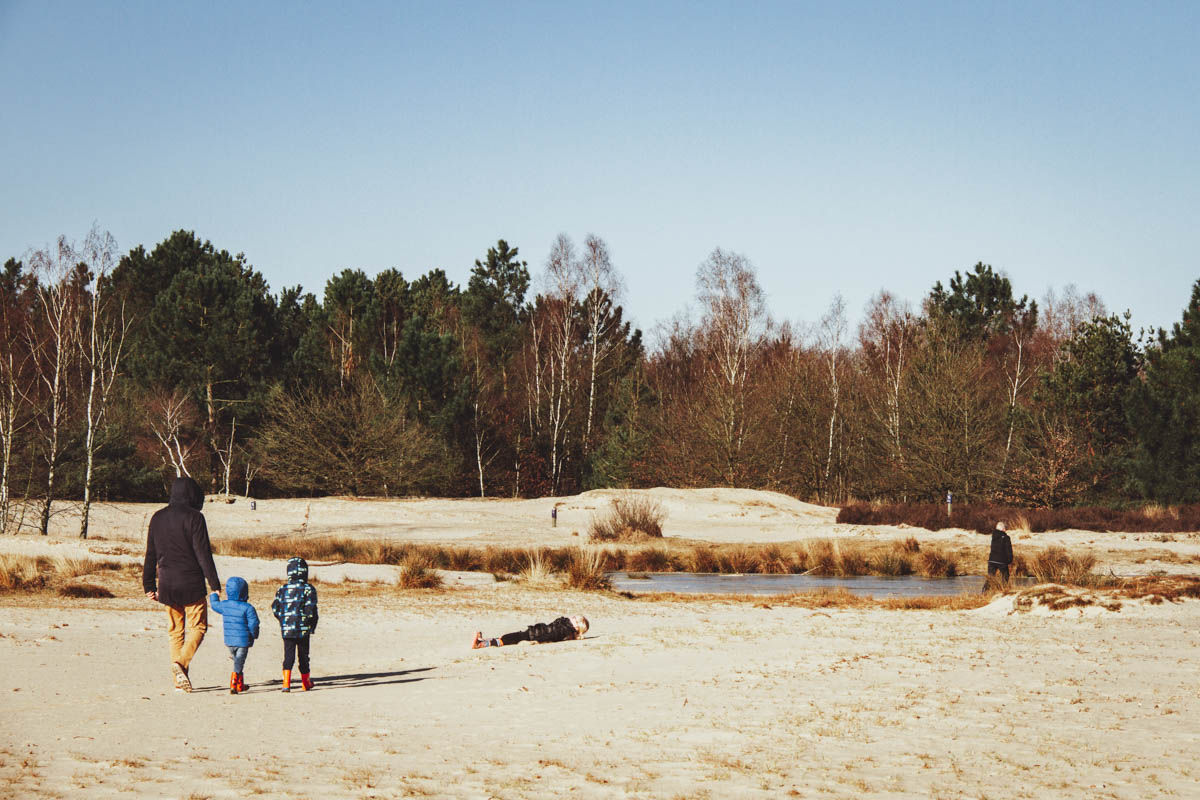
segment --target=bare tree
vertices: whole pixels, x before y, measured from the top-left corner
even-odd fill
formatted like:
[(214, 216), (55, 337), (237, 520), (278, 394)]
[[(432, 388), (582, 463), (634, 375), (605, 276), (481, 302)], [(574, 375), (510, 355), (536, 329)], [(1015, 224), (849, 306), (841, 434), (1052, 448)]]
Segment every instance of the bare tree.
[(617, 319), (611, 312), (621, 290), (619, 278), (614, 268), (606, 245), (602, 239), (590, 234), (585, 240), (583, 256), (579, 263), (580, 281), (585, 291), (584, 310), (589, 361), (589, 383), (586, 421), (583, 439), (583, 452), (586, 457), (590, 446), (596, 402), (597, 378), (601, 366), (616, 348), (616, 341), (612, 336), (617, 326)]
[(85, 473), (79, 538), (87, 539), (98, 431), (107, 413), (112, 387), (118, 375), (126, 336), (130, 322), (126, 317), (123, 301), (115, 301), (107, 294), (107, 278), (116, 261), (117, 247), (112, 235), (93, 227), (85, 240), (82, 253), (83, 261), (94, 281), (84, 331), (81, 337), (82, 362), (86, 369), (86, 400)]
[[(574, 410), (574, 395), (577, 382), (577, 342), (580, 332), (577, 327), (576, 307), (579, 301), (579, 271), (572, 242), (565, 234), (560, 234), (551, 249), (543, 276), (544, 294), (535, 312), (536, 319), (531, 324), (530, 352), (533, 368), (532, 419), (536, 419), (548, 437), (551, 491), (558, 494), (571, 439), (571, 417)], [(544, 419), (541, 409), (543, 402), (545, 406)]]
[(222, 487), (224, 496), (228, 500), (231, 494), (231, 478), (232, 468), (237, 450), (235, 441), (236, 429), (236, 416), (231, 419), (229, 436), (228, 441), (219, 443), (214, 441), (214, 447), (222, 469)]
[(160, 448), (158, 452), (163, 464), (173, 470), (176, 477), (190, 476), (189, 463), (196, 457), (197, 437), (189, 435), (199, 421), (199, 414), (185, 392), (177, 389), (168, 393), (161, 392), (151, 397), (147, 407), (148, 417), (148, 426), (154, 435)]
[(763, 295), (750, 262), (742, 255), (724, 251), (717, 247), (697, 269), (698, 299), (703, 313), (701, 332), (708, 358), (709, 374), (716, 400), (724, 479), (731, 486), (737, 486), (746, 431), (747, 380), (753, 351), (760, 345), (766, 317)]
[(78, 352), (79, 320), (83, 279), (78, 268), (81, 258), (74, 246), (65, 236), (60, 236), (55, 246), (32, 253), (30, 263), (39, 280), (36, 290), (38, 314), (30, 319), (27, 329), (29, 347), (35, 354), (37, 377), (42, 389), (44, 402), (42, 412), (37, 419), (42, 438), (42, 450), (47, 469), (39, 525), (42, 536), (47, 534), (57, 475), (63, 447), (63, 429), (66, 423), (69, 394), (69, 371)]
[(10, 261), (5, 270), (0, 288), (0, 533), (7, 532), (13, 521), (11, 490), (14, 446), (19, 434), (33, 422), (32, 416), (34, 379), (32, 354), (25, 335), (31, 314), (28, 278), (22, 274), (20, 262)]
[(868, 305), (865, 321), (860, 325), (859, 340), (868, 370), (874, 380), (881, 384), (881, 392), (870, 392), (870, 403), (887, 436), (891, 461), (903, 471), (904, 453), (902, 444), (903, 414), (902, 388), (917, 330), (917, 321), (907, 303), (901, 303), (890, 292), (882, 291)]
[(834, 456), (835, 434), (839, 420), (841, 393), (841, 376), (845, 357), (844, 350), (844, 342), (847, 330), (844, 302), (840, 294), (836, 294), (829, 310), (822, 319), (819, 328), (820, 347), (824, 358), (831, 402), (829, 414), (827, 451), (824, 472), (823, 484), (828, 500), (830, 489)]

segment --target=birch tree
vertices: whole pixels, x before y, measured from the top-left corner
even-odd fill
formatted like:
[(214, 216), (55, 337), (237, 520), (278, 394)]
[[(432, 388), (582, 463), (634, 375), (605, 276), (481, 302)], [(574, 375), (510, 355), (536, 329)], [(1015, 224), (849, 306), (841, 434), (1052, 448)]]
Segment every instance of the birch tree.
[(766, 318), (763, 294), (750, 262), (740, 254), (727, 252), (717, 247), (697, 269), (698, 299), (702, 310), (701, 333), (706, 351), (710, 389), (714, 393), (723, 478), (730, 487), (738, 484), (748, 419), (746, 414), (748, 387), (747, 380), (753, 351), (759, 345)]
[(57, 473), (62, 455), (70, 389), (69, 373), (78, 354), (79, 321), (83, 280), (79, 266), (81, 258), (73, 243), (61, 235), (53, 247), (35, 252), (30, 259), (33, 270), (39, 281), (35, 289), (37, 313), (29, 319), (26, 329), (28, 346), (35, 355), (36, 377), (41, 389), (42, 410), (37, 419), (41, 437), (41, 448), (46, 470), (39, 524), (39, 532), (46, 536), (56, 488)]
[(597, 378), (620, 341), (614, 336), (620, 325), (620, 320), (612, 311), (621, 289), (619, 277), (612, 265), (607, 246), (599, 237), (588, 235), (585, 241), (582, 258), (579, 263), (580, 280), (584, 293), (584, 317), (587, 328), (585, 338), (589, 363), (589, 383), (585, 429), (582, 442), (584, 457), (588, 455), (592, 438), (594, 417), (596, 408)]
[(197, 458), (198, 444), (197, 438), (193, 433), (199, 419), (199, 415), (186, 392), (177, 389), (170, 392), (159, 392), (149, 398), (147, 405), (147, 426), (155, 438), (158, 454), (164, 466), (172, 470), (175, 477), (191, 477), (190, 464)]
[(882, 291), (870, 301), (859, 334), (860, 344), (869, 373), (880, 386), (880, 392), (870, 392), (869, 403), (886, 437), (889, 461), (902, 472), (904, 463), (902, 436), (904, 421), (904, 406), (902, 390), (905, 375), (908, 370), (918, 323), (907, 303), (899, 302), (890, 292)]
[(85, 240), (82, 253), (84, 263), (93, 280), (93, 288), (89, 298), (84, 331), (81, 337), (82, 362), (86, 369), (85, 384), (86, 397), (85, 472), (79, 537), (87, 539), (98, 431), (106, 415), (113, 385), (119, 372), (125, 339), (129, 326), (123, 302), (112, 297), (108, 290), (108, 277), (116, 261), (116, 244), (111, 234), (93, 227)]
[(559, 235), (549, 254), (543, 279), (546, 292), (541, 315), (546, 355), (539, 373), (544, 373), (546, 412), (545, 424), (549, 438), (551, 487), (554, 495), (560, 492), (563, 469), (571, 439), (571, 416), (574, 409), (574, 394), (577, 381), (577, 339), (579, 334), (576, 307), (579, 301), (579, 274), (573, 243), (566, 235)]
[(829, 310), (822, 318), (819, 329), (820, 346), (823, 356), (830, 395), (827, 447), (823, 479), (823, 486), (827, 501), (829, 499), (834, 458), (835, 437), (840, 415), (843, 362), (846, 356), (844, 343), (847, 330), (844, 302), (840, 294), (836, 294)]
[(7, 532), (13, 520), (11, 491), (14, 447), (18, 437), (33, 421), (32, 412), (33, 401), (31, 393), (34, 381), (32, 356), (26, 336), (27, 327), (31, 315), (30, 300), (30, 276), (25, 273), (22, 262), (9, 258), (0, 274), (0, 533)]

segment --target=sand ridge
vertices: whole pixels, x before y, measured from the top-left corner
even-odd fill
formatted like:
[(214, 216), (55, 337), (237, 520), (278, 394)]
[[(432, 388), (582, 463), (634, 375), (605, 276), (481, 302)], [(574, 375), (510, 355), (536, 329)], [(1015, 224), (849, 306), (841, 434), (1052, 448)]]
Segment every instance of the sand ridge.
[[(1085, 609), (1019, 612), (1009, 596), (972, 611), (821, 610), (723, 601), (652, 603), (610, 595), (535, 588), (478, 574), (438, 591), (402, 591), (386, 586), (387, 567), (340, 565), (342, 583), (322, 577), (322, 621), (312, 646), (316, 692), (279, 693), (281, 645), (269, 611), (270, 592), (282, 578), (282, 563), (219, 557), (219, 570), (252, 578), (251, 599), (264, 619), (264, 633), (246, 663), (247, 695), (228, 695), (229, 656), (221, 644), (219, 615), (191, 669), (197, 691), (186, 696), (171, 691), (163, 614), (127, 575), (116, 599), (0, 596), (0, 797), (310, 798), (735, 797), (1143, 798), (1192, 796), (1197, 785), (1195, 717), (1200, 711), (1195, 662), (1200, 638), (1200, 603), (1125, 603), (1119, 612)], [(279, 535), (298, 527), (307, 506), (311, 530), (344, 517), (356, 533), (448, 543), (520, 542), (524, 530), (538, 543), (575, 543), (570, 524), (610, 498), (604, 492), (534, 501), (259, 501), (256, 516), (244, 501), (205, 506), (213, 536)], [(862, 532), (832, 523), (836, 511), (742, 490), (656, 490), (669, 505), (668, 535), (692, 540), (759, 541), (912, 535), (912, 530)], [(141, 522), (156, 506), (102, 508), (97, 540), (81, 544), (69, 535), (4, 537), (0, 552), (24, 548), (140, 562)], [(584, 641), (472, 651), (467, 646), (475, 629), (494, 635), (573, 611), (588, 615), (593, 625)], [(1179, 535), (1174, 542), (1136, 542), (1185, 553), (1195, 540)], [(1134, 542), (1114, 535), (1075, 534), (1101, 542)], [(561, 502), (559, 529), (549, 528), (549, 508)], [(929, 539), (964, 540), (967, 532), (942, 532)]]

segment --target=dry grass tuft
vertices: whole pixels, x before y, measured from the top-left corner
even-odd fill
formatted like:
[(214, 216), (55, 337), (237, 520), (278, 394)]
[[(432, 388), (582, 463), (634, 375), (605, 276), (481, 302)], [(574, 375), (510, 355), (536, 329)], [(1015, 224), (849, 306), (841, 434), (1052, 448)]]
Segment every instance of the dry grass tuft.
[(945, 578), (956, 577), (959, 573), (958, 563), (955, 556), (938, 549), (925, 549), (920, 555), (918, 562), (918, 573), (924, 577)]
[(598, 549), (594, 548), (584, 549), (580, 548), (575, 551), (567, 569), (564, 582), (568, 588), (584, 591), (604, 591), (611, 590), (612, 584), (606, 573), (606, 555)]
[(409, 589), (432, 589), (443, 587), (443, 579), (433, 568), (428, 558), (420, 553), (414, 553), (407, 556), (400, 565), (396, 583), (400, 588)]
[(1085, 585), (1093, 581), (1091, 572), (1096, 562), (1095, 556), (1088, 554), (1073, 556), (1061, 547), (1048, 547), (1026, 560), (1025, 570), (1040, 583), (1052, 583), (1076, 585)]
[(1018, 593), (1014, 601), (1015, 610), (1026, 612), (1037, 606), (1042, 606), (1052, 611), (1058, 611), (1095, 606), (1114, 612), (1120, 611), (1123, 605), (1109, 594), (1095, 593), (1050, 584), (1036, 587)]
[(910, 555), (919, 551), (919, 545), (911, 536), (908, 540), (893, 543), (891, 547), (877, 552), (867, 560), (872, 574), (888, 576), (902, 576), (912, 574), (914, 570)]
[(517, 579), (525, 583), (536, 586), (543, 586), (553, 583), (553, 571), (550, 563), (541, 549), (530, 549), (526, 554), (526, 562), (524, 567), (516, 572)]
[(0, 591), (13, 591), (38, 588), (43, 587), (47, 581), (38, 558), (29, 556), (9, 554), (0, 554)]
[(589, 541), (608, 541), (633, 542), (662, 537), (662, 524), (667, 516), (661, 502), (650, 496), (628, 493), (612, 499), (612, 506), (606, 513), (593, 515), (589, 525)]
[(73, 582), (65, 585), (59, 588), (58, 594), (65, 597), (80, 598), (111, 598), (115, 596), (113, 592), (103, 587), (91, 584), (77, 582)]
[(95, 561), (86, 559), (57, 556), (37, 556), (17, 554), (0, 554), (0, 592), (23, 591), (36, 591), (49, 588), (58, 583), (103, 570), (123, 570), (126, 565), (116, 561)]

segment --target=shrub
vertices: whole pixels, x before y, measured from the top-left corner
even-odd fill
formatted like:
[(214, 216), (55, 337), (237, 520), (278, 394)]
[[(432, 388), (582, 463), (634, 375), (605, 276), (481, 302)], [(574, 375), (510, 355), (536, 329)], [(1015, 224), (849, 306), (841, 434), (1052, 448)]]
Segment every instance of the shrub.
[(42, 572), (42, 563), (47, 560), (24, 555), (0, 554), (0, 591), (10, 591), (34, 588), (39, 588), (45, 585), (46, 579)]
[(853, 547), (843, 547), (835, 544), (834, 548), (838, 561), (838, 574), (849, 577), (869, 574), (870, 570), (867, 558), (863, 552)]
[(1087, 583), (1090, 579), (1096, 560), (1092, 554), (1073, 556), (1062, 547), (1050, 547), (1034, 555), (1028, 562), (1028, 572), (1040, 583), (1058, 583), (1076, 585)]
[(408, 554), (399, 566), (397, 585), (404, 589), (419, 589), (440, 588), (443, 584), (442, 578), (432, 567), (428, 556), (418, 553)]
[(552, 575), (550, 563), (544, 556), (543, 550), (531, 549), (526, 553), (525, 566), (516, 572), (518, 579), (531, 584), (542, 584), (550, 582)]
[(719, 573), (719, 560), (713, 547), (695, 547), (688, 555), (687, 562), (687, 571), (697, 573)]
[(903, 553), (892, 550), (884, 551), (873, 558), (870, 563), (873, 574), (888, 576), (900, 576), (912, 574), (913, 570), (911, 561)]
[(777, 545), (769, 545), (761, 550), (759, 554), (759, 571), (765, 574), (787, 574), (794, 571), (794, 561), (784, 553), (783, 549)]
[(927, 549), (921, 552), (918, 563), (919, 574), (926, 577), (939, 577), (944, 578), (955, 577), (958, 573), (958, 565), (955, 557), (937, 549)]
[(612, 586), (606, 570), (607, 554), (597, 549), (576, 549), (572, 552), (566, 573), (565, 584), (568, 588), (585, 591), (602, 591), (611, 590)]
[(649, 496), (628, 493), (612, 499), (612, 506), (605, 514), (594, 514), (589, 524), (589, 540), (594, 541), (639, 541), (648, 538), (662, 538), (662, 522), (667, 518), (661, 502)]
[(828, 541), (817, 541), (808, 545), (806, 562), (810, 565), (809, 572), (816, 575), (827, 576), (836, 574), (839, 568), (839, 560), (838, 555), (832, 543)]
[(656, 572), (677, 571), (675, 561), (670, 552), (663, 548), (650, 547), (633, 551), (627, 554), (624, 568), (636, 571)]
[(725, 574), (754, 574), (759, 572), (759, 559), (754, 551), (744, 546), (738, 546), (718, 552), (718, 571)]

